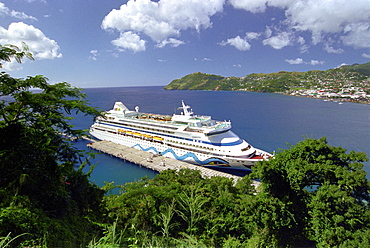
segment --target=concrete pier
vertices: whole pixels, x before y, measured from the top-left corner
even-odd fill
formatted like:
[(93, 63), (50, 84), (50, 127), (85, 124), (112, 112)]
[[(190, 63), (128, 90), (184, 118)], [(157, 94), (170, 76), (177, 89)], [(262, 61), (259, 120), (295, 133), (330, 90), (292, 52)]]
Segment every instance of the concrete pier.
[[(235, 176), (230, 174), (217, 171), (204, 167), (191, 164), (177, 160), (161, 156), (156, 156), (151, 153), (125, 146), (121, 145), (108, 141), (99, 141), (97, 142), (89, 143), (88, 146), (99, 151), (112, 155), (119, 158), (150, 169), (160, 172), (169, 169), (175, 170), (179, 170), (183, 168), (186, 168), (200, 171), (203, 178), (206, 178), (218, 176), (225, 177), (233, 179), (234, 183), (243, 177)], [(259, 182), (253, 182), (253, 186), (257, 187), (259, 184)]]

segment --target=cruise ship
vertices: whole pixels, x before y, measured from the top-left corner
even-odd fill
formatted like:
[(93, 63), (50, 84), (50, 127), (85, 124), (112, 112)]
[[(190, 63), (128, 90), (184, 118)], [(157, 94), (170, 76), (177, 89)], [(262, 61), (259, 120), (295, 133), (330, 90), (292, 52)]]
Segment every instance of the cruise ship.
[(217, 121), (212, 119), (211, 116), (194, 115), (190, 107), (182, 101), (181, 114), (165, 115), (139, 112), (139, 107), (135, 107), (135, 110), (130, 110), (121, 102), (115, 102), (113, 109), (106, 112), (101, 116), (97, 117), (90, 129), (90, 134), (100, 140), (106, 140), (152, 153), (153, 155), (159, 155), (203, 166), (211, 165), (233, 167), (247, 167), (249, 168), (259, 161), (268, 159), (273, 155), (262, 150), (255, 148), (237, 135), (231, 131), (231, 121)]

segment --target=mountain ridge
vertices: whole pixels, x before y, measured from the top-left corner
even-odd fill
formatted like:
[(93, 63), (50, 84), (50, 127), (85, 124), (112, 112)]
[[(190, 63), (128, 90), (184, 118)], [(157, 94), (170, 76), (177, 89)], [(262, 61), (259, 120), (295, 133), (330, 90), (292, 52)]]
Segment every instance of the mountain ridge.
[(305, 72), (300, 72), (294, 71), (292, 72), (282, 71), (270, 73), (252, 73), (242, 77), (224, 77), (219, 75), (196, 72), (170, 82), (164, 89), (169, 90), (239, 90), (261, 92), (284, 92), (293, 88), (298, 89), (300, 88), (305, 89), (310, 88), (324, 84), (342, 85), (349, 82), (354, 83), (360, 83), (368, 80), (370, 73), (370, 62), (363, 64), (344, 65), (340, 67), (323, 71), (317, 70), (313, 70)]

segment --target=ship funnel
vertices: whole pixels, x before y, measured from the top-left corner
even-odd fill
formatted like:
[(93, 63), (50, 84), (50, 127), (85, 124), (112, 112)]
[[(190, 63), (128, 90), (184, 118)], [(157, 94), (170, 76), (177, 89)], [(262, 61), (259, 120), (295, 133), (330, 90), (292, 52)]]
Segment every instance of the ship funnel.
[(115, 102), (114, 109), (116, 111), (125, 112), (130, 110), (121, 102)]

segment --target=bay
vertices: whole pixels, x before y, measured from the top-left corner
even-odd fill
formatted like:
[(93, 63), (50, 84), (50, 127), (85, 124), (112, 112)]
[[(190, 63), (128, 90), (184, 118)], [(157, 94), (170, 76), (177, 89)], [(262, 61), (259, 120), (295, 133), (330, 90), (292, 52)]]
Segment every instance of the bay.
[[(318, 99), (290, 96), (279, 94), (265, 93), (222, 91), (166, 91), (160, 86), (152, 86), (150, 87), (125, 87), (103, 88), (92, 88), (84, 90), (90, 105), (105, 111), (112, 109), (115, 101), (122, 101), (130, 110), (139, 105), (140, 112), (167, 114), (173, 114), (180, 105), (182, 100), (193, 109), (194, 114), (210, 115), (217, 120), (231, 120), (234, 132), (254, 146), (270, 152), (288, 148), (287, 144), (295, 144), (306, 137), (313, 138), (327, 137), (328, 144), (335, 146), (340, 146), (348, 150), (365, 152), (370, 156), (370, 106), (362, 104), (329, 102)], [(92, 162), (97, 162), (91, 180), (101, 186), (104, 181), (120, 184), (137, 180), (145, 176), (152, 178), (156, 173), (152, 171), (103, 154), (101, 154)], [(93, 122), (91, 117), (78, 116), (72, 123), (78, 128), (88, 129)], [(370, 169), (370, 163), (366, 162), (364, 168), (369, 179)], [(79, 146), (84, 147), (85, 143), (81, 142)]]

